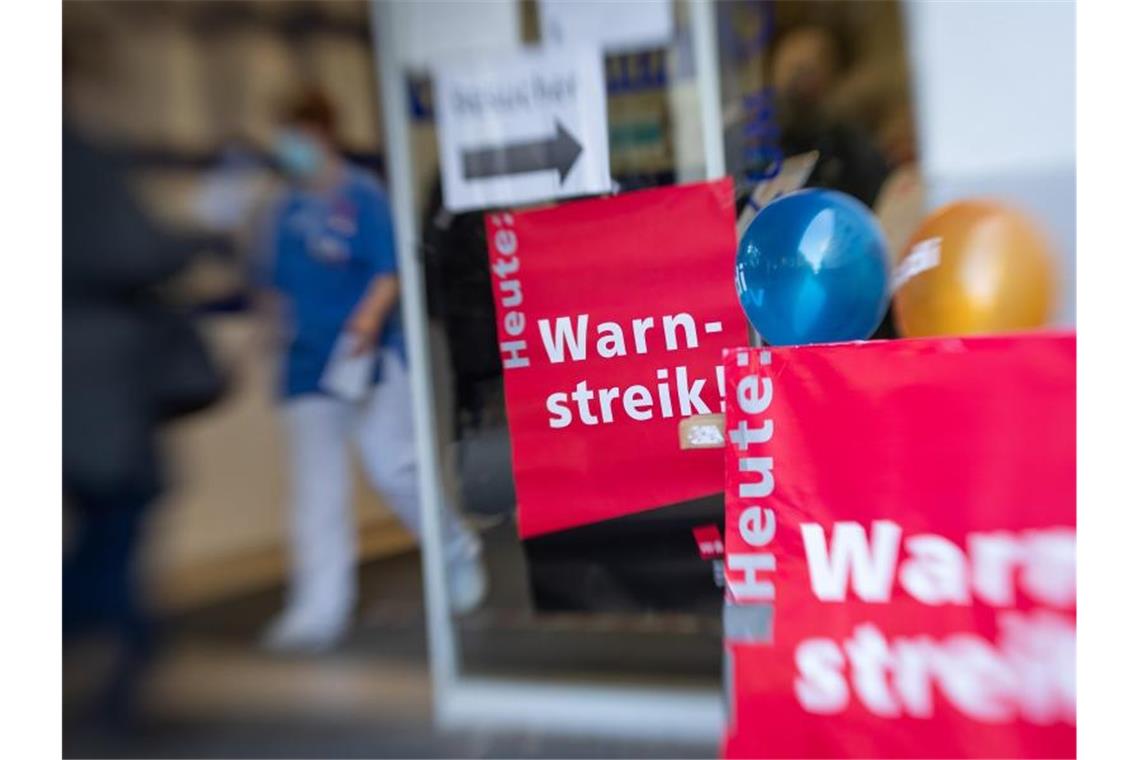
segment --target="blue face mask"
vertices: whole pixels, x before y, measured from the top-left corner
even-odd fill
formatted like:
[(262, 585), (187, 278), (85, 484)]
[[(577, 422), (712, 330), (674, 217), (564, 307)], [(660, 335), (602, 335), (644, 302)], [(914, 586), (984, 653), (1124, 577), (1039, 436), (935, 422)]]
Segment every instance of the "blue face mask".
[(282, 133), (277, 140), (274, 147), (274, 152), (278, 162), (287, 174), (300, 179), (307, 179), (316, 175), (319, 171), (323, 162), (322, 150), (319, 144), (312, 138), (300, 132), (290, 130)]

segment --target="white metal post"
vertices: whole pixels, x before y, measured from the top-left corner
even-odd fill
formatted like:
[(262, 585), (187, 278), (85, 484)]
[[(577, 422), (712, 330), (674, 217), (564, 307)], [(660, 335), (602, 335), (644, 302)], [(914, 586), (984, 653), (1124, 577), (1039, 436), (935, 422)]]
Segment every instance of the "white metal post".
[(371, 6), (373, 37), (383, 102), (386, 162), (401, 284), (401, 306), (408, 347), (419, 486), (421, 502), (422, 556), (430, 666), (436, 715), (457, 675), (458, 666), (457, 645), (449, 617), (441, 524), (442, 489), (432, 394), (432, 376), (423, 275), (416, 253), (418, 242), (414, 204), (415, 193), (413, 159), (408, 127), (409, 101), (401, 53), (401, 42), (391, 3), (374, 0)]
[(706, 175), (706, 179), (716, 179), (725, 176), (724, 135), (717, 50), (716, 11), (714, 0), (690, 0), (690, 16), (692, 24), (694, 63), (700, 108)]
[[(371, 0), (373, 36), (382, 97), (388, 177), (401, 279), (401, 307), (408, 339), (422, 516), (422, 555), (427, 613), (427, 627), (435, 719), (443, 728), (468, 727), (539, 730), (550, 733), (592, 734), (704, 743), (717, 741), (724, 721), (720, 696), (713, 690), (638, 685), (594, 684), (515, 678), (478, 678), (462, 676), (458, 644), (448, 609), (440, 515), (443, 496), (432, 389), (432, 374), (422, 269), (418, 260), (413, 157), (408, 126), (409, 109), (404, 44), (396, 19), (399, 7), (389, 0)], [(703, 41), (696, 44), (704, 59), (700, 93), (704, 115), (706, 170), (710, 177), (724, 175), (724, 161), (712, 7), (707, 6)]]

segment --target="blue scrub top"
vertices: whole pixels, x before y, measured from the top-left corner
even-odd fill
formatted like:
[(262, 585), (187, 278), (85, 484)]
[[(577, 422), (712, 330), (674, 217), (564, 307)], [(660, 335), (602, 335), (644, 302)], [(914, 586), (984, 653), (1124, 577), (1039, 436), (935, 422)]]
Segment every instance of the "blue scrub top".
[[(285, 398), (308, 393), (322, 393), (318, 383), (338, 337), (375, 275), (397, 273), (391, 217), (386, 195), (378, 181), (362, 170), (349, 166), (344, 182), (333, 192), (319, 195), (298, 189), (288, 191), (270, 215), (266, 256), (267, 270), (260, 273), (267, 284), (279, 291), (285, 302), (289, 343), (280, 387)], [(405, 344), (398, 305), (388, 316), (377, 343), (380, 347), (394, 349), (403, 360)]]

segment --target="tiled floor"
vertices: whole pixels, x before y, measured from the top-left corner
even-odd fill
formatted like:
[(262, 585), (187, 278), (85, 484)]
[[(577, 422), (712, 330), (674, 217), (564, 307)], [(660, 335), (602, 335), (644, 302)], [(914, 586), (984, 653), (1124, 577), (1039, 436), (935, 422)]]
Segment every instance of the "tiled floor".
[[(141, 686), (139, 717), (129, 728), (113, 733), (74, 719), (74, 711), (65, 709), (64, 756), (182, 757), (714, 757), (716, 745), (684, 745), (660, 741), (635, 742), (473, 730), (444, 734), (433, 730), (417, 555), (409, 554), (365, 566), (361, 573), (362, 604), (357, 629), (338, 651), (319, 657), (279, 658), (259, 652), (255, 644), (260, 628), (276, 609), (281, 593), (272, 591), (229, 602), (170, 621), (163, 650)], [(716, 687), (719, 643), (715, 622), (682, 617), (599, 617), (595, 619), (534, 616), (527, 608), (519, 560), (506, 549), (490, 552), (496, 591), (485, 608), (459, 624), (468, 667), (489, 672), (525, 672), (531, 676), (602, 674), (610, 678), (633, 677)], [(501, 529), (488, 535), (489, 543), (510, 543)], [(550, 670), (551, 651), (558, 651), (558, 671)]]

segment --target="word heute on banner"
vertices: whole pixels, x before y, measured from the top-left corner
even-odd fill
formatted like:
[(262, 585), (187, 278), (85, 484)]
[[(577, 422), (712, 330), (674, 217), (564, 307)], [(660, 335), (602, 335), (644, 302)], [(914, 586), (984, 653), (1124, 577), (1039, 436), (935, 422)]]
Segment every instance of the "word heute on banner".
[(486, 223), (518, 502), (520, 534), (525, 538), (717, 493), (724, 487), (720, 451), (681, 451), (677, 444), (678, 419), (723, 410), (723, 375), (719, 372), (722, 349), (747, 342), (747, 330), (732, 284), (735, 242), (732, 180), (650, 190), (522, 212), (488, 214)]
[(1072, 757), (1075, 752), (1075, 335), (1046, 335), (918, 340), (726, 351), (726, 577), (728, 602), (739, 609), (768, 604), (775, 614), (770, 637), (726, 641), (731, 662), (732, 710), (724, 752), (730, 757)]

